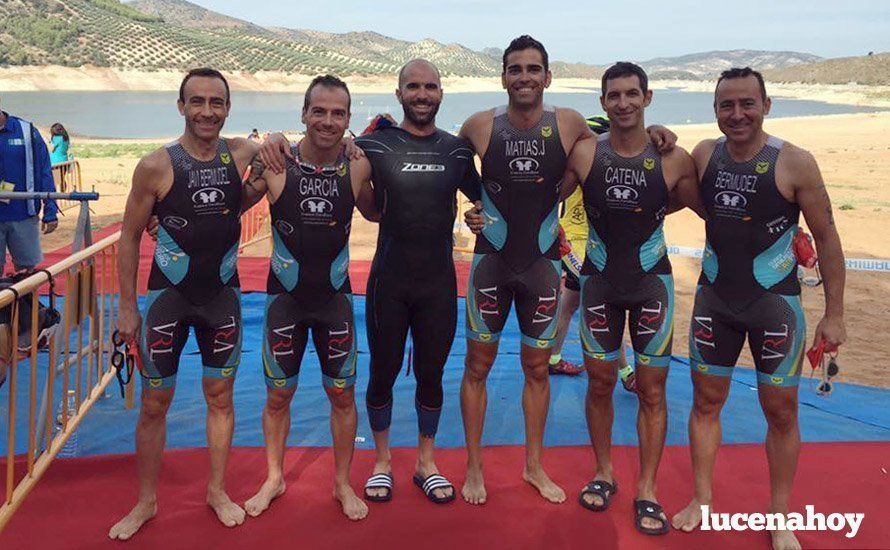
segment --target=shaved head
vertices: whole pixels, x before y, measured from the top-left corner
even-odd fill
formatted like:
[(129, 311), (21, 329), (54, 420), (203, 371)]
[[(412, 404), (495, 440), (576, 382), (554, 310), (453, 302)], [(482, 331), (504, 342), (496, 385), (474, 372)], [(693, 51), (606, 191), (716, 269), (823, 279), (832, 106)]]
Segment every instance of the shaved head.
[(403, 86), (407, 75), (410, 70), (416, 67), (424, 67), (428, 68), (435, 73), (436, 79), (441, 86), (441, 77), (438, 68), (432, 63), (424, 59), (417, 58), (407, 62), (399, 71), (399, 80), (398, 84), (400, 88)]

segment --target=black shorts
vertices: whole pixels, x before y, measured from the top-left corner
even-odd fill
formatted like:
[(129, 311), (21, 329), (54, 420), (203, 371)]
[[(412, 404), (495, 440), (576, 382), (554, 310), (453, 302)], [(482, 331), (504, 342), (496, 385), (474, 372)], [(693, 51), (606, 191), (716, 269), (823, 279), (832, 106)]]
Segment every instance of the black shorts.
[(671, 274), (644, 274), (632, 289), (620, 290), (614, 287), (605, 276), (595, 273), (581, 276), (581, 307), (583, 318), (581, 325), (581, 337), (584, 353), (587, 357), (604, 361), (617, 361), (620, 354), (626, 318), (630, 329), (631, 341), (634, 349), (636, 364), (655, 367), (666, 367), (670, 364), (672, 345), (674, 301), (673, 279)]
[(541, 257), (525, 270), (517, 273), (502, 260), (498, 253), (474, 255), (469, 277), (469, 286), (467, 298), (467, 338), (486, 343), (498, 341), (514, 300), (523, 344), (540, 349), (550, 348), (556, 335), (560, 288), (560, 261)]
[(732, 308), (709, 286), (701, 285), (697, 288), (689, 337), (690, 359), (692, 368), (699, 373), (721, 376), (730, 376), (747, 337), (757, 372), (758, 383), (779, 386), (793, 386), (798, 385), (806, 335), (805, 318), (799, 295), (787, 296), (766, 292), (759, 298), (740, 310)]
[(174, 387), (181, 353), (188, 338), (190, 328), (194, 328), (195, 335), (202, 359), (204, 377), (219, 378), (234, 378), (240, 360), (242, 337), (242, 325), (240, 301), (240, 289), (236, 287), (225, 287), (205, 305), (194, 305), (175, 287), (153, 290), (147, 293), (140, 338), (141, 373), (149, 388), (158, 389)]
[(263, 361), (266, 384), (269, 388), (278, 389), (294, 387), (297, 383), (302, 359), (307, 343), (310, 329), (323, 374), (323, 383), (326, 388), (344, 389), (354, 386), (356, 374), (356, 338), (353, 314), (352, 294), (337, 291), (324, 305), (312, 310), (307, 310), (290, 294), (268, 295), (266, 303), (264, 324)]

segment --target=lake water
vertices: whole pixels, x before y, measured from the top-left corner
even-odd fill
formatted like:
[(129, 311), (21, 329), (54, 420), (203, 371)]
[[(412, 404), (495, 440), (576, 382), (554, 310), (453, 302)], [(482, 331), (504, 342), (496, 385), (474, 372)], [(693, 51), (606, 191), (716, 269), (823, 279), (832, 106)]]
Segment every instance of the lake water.
[[(177, 92), (0, 92), (0, 106), (5, 111), (46, 126), (60, 121), (70, 133), (104, 138), (158, 138), (179, 135), (182, 131), (183, 123), (176, 107)], [(267, 131), (296, 131), (303, 128), (298, 115), (303, 102), (303, 94), (248, 92), (233, 92), (232, 108), (224, 130), (225, 135), (247, 135), (252, 128)], [(714, 120), (711, 93), (656, 89), (652, 105), (647, 110), (647, 122), (668, 125), (710, 122)], [(454, 131), (472, 113), (505, 103), (507, 98), (504, 92), (446, 93), (437, 120), (439, 127)], [(771, 117), (788, 117), (873, 111), (877, 109), (802, 100), (777, 98), (773, 102)], [(401, 108), (393, 94), (353, 94), (351, 129), (357, 133), (365, 127), (368, 119), (378, 112), (389, 112), (401, 119)], [(545, 96), (547, 101), (560, 106), (574, 108), (586, 116), (600, 113), (598, 90), (580, 90), (576, 93), (552, 93)]]

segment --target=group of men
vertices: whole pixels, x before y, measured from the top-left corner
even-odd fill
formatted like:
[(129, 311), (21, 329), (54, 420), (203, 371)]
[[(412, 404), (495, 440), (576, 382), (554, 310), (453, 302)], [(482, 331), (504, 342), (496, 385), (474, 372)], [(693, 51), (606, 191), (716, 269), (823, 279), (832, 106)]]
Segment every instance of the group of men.
[[(675, 528), (691, 531), (700, 523), (700, 505), (710, 504), (713, 465), (720, 440), (719, 412), (727, 397), (732, 370), (747, 335), (757, 368), (760, 400), (769, 426), (767, 441), (773, 512), (786, 512), (798, 454), (797, 385), (805, 332), (791, 244), (802, 209), (820, 252), (827, 308), (814, 337), (835, 345), (843, 342), (843, 258), (827, 194), (812, 155), (765, 133), (761, 126), (770, 106), (761, 75), (747, 68), (726, 71), (717, 83), (714, 106), (723, 138), (702, 142), (688, 155), (665, 128), (644, 126), (644, 111), (653, 98), (645, 73), (636, 64), (618, 63), (604, 73), (600, 102), (611, 122), (610, 132), (596, 137), (580, 114), (542, 102), (551, 78), (544, 46), (526, 34), (512, 41), (503, 55), (503, 81), (509, 104), (472, 115), (456, 137), (434, 126), (443, 95), (438, 69), (426, 60), (412, 60), (401, 69), (396, 94), (405, 114), (400, 125), (382, 124), (347, 148), (342, 140), (351, 119), (347, 85), (332, 75), (315, 78), (307, 89), (302, 114), (306, 136), (294, 146), (276, 134), (260, 145), (219, 136), (230, 107), (226, 78), (210, 68), (191, 71), (182, 82), (178, 104), (187, 126), (181, 138), (142, 159), (135, 171), (120, 243), (120, 333), (141, 348), (143, 400), (136, 435), (139, 482), (138, 503), (108, 534), (126, 540), (157, 512), (156, 488), (177, 367), (190, 327), (194, 327), (203, 362), (210, 468), (207, 501), (225, 525), (234, 526), (263, 512), (286, 489), (282, 463), (301, 361), (311, 329), (330, 403), (335, 466), (334, 495), (350, 520), (367, 516), (367, 503), (392, 500), (395, 486), (389, 447), (393, 387), (402, 362), (408, 332), (412, 333), (419, 449), (412, 481), (436, 504), (455, 500), (455, 488), (435, 465), (434, 446), (443, 399), (441, 378), (457, 323), (457, 287), (451, 251), (458, 190), (474, 203), (465, 220), (478, 235), (467, 290), (467, 355), (460, 396), (468, 459), (461, 495), (468, 504), (484, 504), (489, 496), (483, 475), (482, 433), (487, 402), (486, 381), (498, 352), (498, 340), (514, 302), (521, 335), (526, 454), (523, 477), (549, 502), (562, 503), (567, 495), (542, 467), (543, 437), (550, 398), (548, 372), (560, 305), (559, 204), (580, 184), (589, 230), (580, 278), (581, 336), (588, 379), (586, 416), (597, 461), (595, 477), (578, 495), (582, 507), (604, 511), (619, 488), (611, 463), (612, 397), (626, 318), (635, 358), (641, 466), (632, 516), (637, 529), (650, 535), (667, 533), (670, 523), (656, 497), (656, 476), (666, 433), (665, 384), (673, 334), (673, 282), (663, 234), (664, 216), (687, 206), (705, 218), (707, 242), (690, 333), (694, 403), (689, 425), (696, 493), (689, 505), (672, 519)], [(262, 358), (268, 390), (263, 422), (268, 466), (266, 481), (243, 508), (228, 498), (224, 477), (234, 420), (231, 390), (240, 359), (241, 331), (237, 258), (239, 215), (265, 195), (270, 203), (273, 249), (268, 281)], [(371, 362), (366, 404), (376, 449), (376, 461), (360, 499), (348, 482), (355, 434), (356, 337), (348, 272), (348, 243), (353, 207), (381, 227), (368, 285), (366, 315)], [(157, 244), (142, 317), (135, 302), (138, 242), (153, 213), (158, 218)], [(797, 544), (792, 532), (775, 532), (772, 544), (787, 549)]]

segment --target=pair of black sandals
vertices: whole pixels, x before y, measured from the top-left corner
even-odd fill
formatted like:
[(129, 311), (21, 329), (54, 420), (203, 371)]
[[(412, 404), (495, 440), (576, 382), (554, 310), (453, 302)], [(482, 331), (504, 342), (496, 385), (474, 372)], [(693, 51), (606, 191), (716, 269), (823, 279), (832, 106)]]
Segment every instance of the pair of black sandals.
[[(637, 530), (647, 535), (665, 535), (669, 530), (669, 525), (662, 506), (657, 503), (647, 500), (634, 499), (634, 523)], [(608, 509), (611, 497), (618, 493), (618, 482), (610, 483), (603, 480), (593, 480), (585, 486), (579, 497), (580, 504), (586, 509), (597, 512), (601, 512)], [(656, 528), (646, 527), (642, 524), (645, 517), (661, 522), (661, 526)], [(598, 505), (587, 501), (584, 497), (589, 495), (598, 496), (602, 500), (602, 504)]]
[[(433, 474), (424, 478), (416, 474), (413, 477), (414, 484), (423, 491), (428, 500), (436, 504), (445, 504), (451, 502), (455, 499), (455, 490), (452, 484), (443, 476), (439, 474)], [(365, 484), (364, 493), (366, 500), (373, 502), (387, 502), (392, 499), (394, 484), (394, 480), (391, 472), (389, 473), (381, 473), (372, 475)], [(451, 494), (444, 497), (437, 496), (434, 490), (451, 488)], [(374, 489), (384, 489), (387, 491), (382, 495), (373, 495), (368, 492)]]

